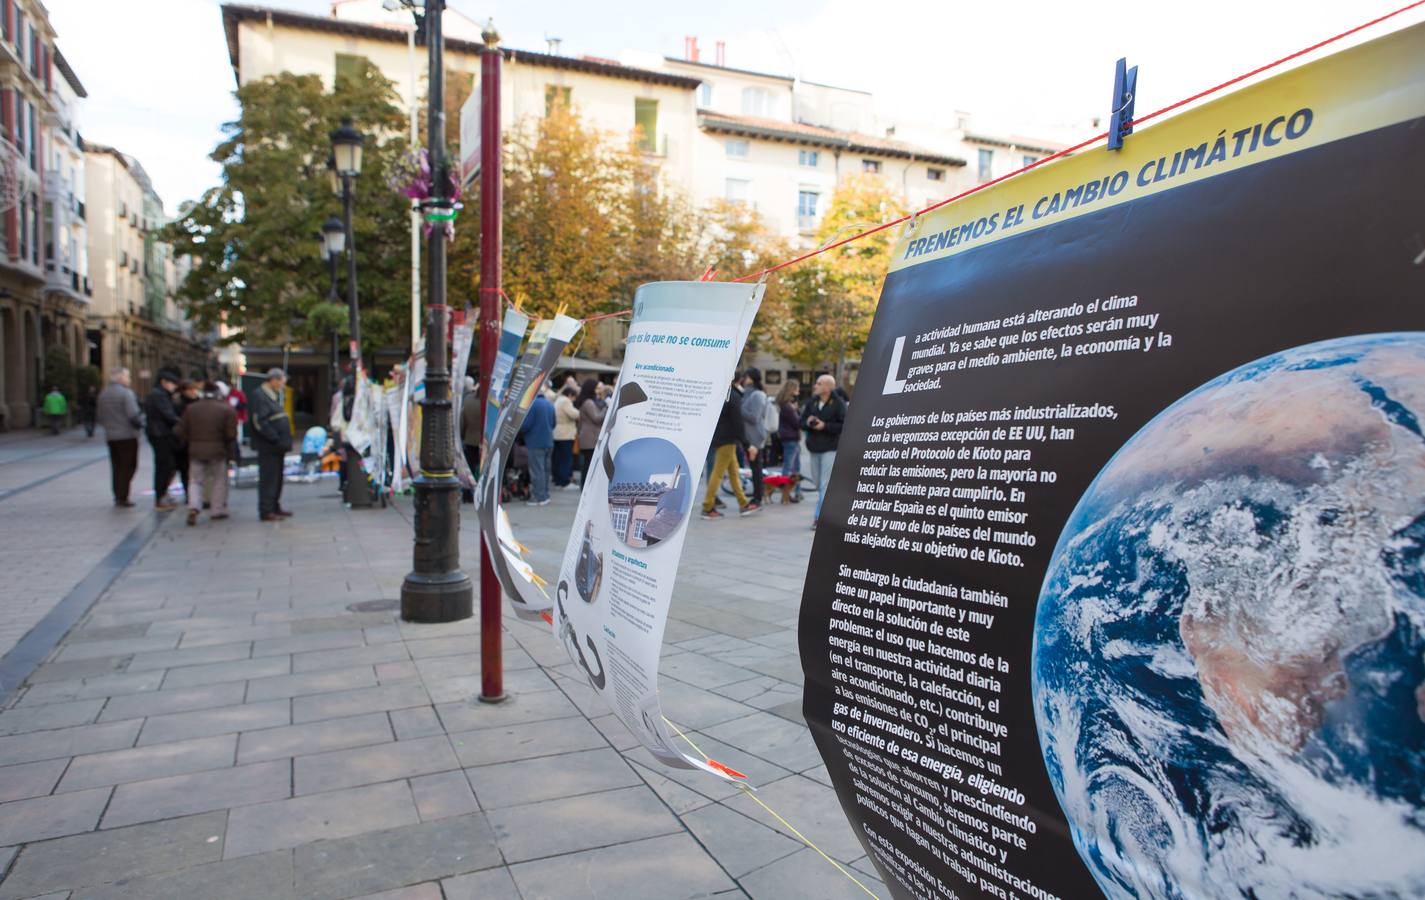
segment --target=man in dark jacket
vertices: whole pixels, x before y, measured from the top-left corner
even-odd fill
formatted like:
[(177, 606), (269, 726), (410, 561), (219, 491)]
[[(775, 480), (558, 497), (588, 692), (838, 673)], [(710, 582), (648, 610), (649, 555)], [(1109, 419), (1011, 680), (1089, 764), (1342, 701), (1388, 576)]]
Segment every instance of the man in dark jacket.
[(165, 368), (158, 371), (157, 384), (145, 399), (144, 410), (147, 419), (146, 435), (154, 453), (154, 488), (156, 509), (165, 510), (176, 508), (176, 504), (169, 500), (167, 494), (176, 471), (178, 440), (173, 431), (180, 419), (172, 397), (181, 377), (170, 369)]
[(291, 425), (284, 406), (286, 375), (282, 369), (273, 367), (266, 374), (266, 379), (250, 400), (250, 419), (253, 432), (252, 442), (258, 457), (259, 483), (258, 491), (259, 513), (262, 521), (268, 522), (290, 517), (291, 513), (280, 507), (285, 453), (293, 446)]
[(715, 428), (712, 443), (714, 450), (714, 461), (708, 476), (708, 484), (702, 507), (701, 517), (705, 519), (715, 519), (724, 517), (715, 507), (717, 490), (724, 475), (728, 476), (739, 505), (740, 515), (747, 515), (758, 511), (761, 505), (749, 501), (742, 488), (737, 458), (737, 449), (745, 440), (741, 407), (744, 397), (739, 385), (741, 374), (735, 376), (724, 403)]
[(844, 423), (846, 404), (836, 392), (836, 380), (830, 374), (823, 374), (814, 383), (813, 394), (802, 411), (802, 428), (807, 432), (806, 441), (811, 476), (818, 486), (818, 495), (812, 528), (815, 528), (828, 489), (840, 434)]
[(208, 382), (199, 398), (188, 403), (175, 430), (178, 437), (186, 443), (190, 470), (189, 482), (187, 525), (195, 525), (205, 500), (209, 506), (211, 519), (227, 519), (227, 465), (230, 447), (236, 438), (236, 412), (219, 396), (216, 384)]

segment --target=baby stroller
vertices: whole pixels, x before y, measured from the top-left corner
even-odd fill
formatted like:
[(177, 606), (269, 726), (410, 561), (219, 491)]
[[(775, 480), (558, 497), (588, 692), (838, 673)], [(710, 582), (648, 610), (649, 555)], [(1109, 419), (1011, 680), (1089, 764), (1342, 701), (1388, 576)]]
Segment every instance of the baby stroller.
[(501, 502), (507, 504), (515, 500), (528, 500), (532, 497), (528, 449), (521, 438), (516, 441), (503, 473), (501, 489)]

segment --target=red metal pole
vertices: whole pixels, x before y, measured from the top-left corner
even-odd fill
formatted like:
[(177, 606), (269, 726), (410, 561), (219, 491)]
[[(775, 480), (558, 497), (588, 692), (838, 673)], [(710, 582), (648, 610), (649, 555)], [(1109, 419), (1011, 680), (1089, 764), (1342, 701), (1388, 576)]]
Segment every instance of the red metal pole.
[[(483, 433), (488, 394), (501, 329), (499, 304), (502, 273), (502, 154), (500, 92), (502, 53), (498, 45), (499, 37), (491, 23), (482, 35), (486, 45), (481, 61), (481, 160), (480, 227), (481, 269), (479, 315), (480, 386), (479, 397)], [(504, 700), (501, 626), (502, 604), (501, 587), (489, 556), (489, 549), (482, 539), (480, 554), (479, 605), (480, 613), (482, 686), (480, 701), (497, 702)]]

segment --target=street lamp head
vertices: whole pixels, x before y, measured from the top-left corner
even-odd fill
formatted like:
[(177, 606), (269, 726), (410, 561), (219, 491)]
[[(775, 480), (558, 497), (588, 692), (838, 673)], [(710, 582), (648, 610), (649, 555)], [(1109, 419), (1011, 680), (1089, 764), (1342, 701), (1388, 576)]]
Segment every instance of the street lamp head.
[(363, 134), (354, 128), (350, 118), (344, 118), (338, 128), (330, 133), (337, 174), (355, 177), (361, 173)]
[(328, 258), (339, 255), (345, 251), (345, 230), (343, 222), (333, 215), (322, 224), (322, 233), (324, 241), (324, 245)]

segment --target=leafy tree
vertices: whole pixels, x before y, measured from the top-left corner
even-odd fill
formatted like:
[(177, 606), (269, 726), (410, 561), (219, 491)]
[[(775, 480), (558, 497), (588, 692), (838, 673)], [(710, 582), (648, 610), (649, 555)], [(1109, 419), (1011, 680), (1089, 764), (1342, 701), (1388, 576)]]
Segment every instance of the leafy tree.
[(75, 371), (68, 352), (64, 347), (56, 344), (46, 348), (44, 359), (44, 382), (41, 388), (41, 395), (48, 394), (50, 387), (58, 387), (61, 393), (72, 402), (76, 399), (75, 384)]
[(409, 204), (385, 183), (392, 164), (406, 148), (404, 119), (391, 84), (368, 62), (357, 76), (341, 76), (330, 93), (316, 76), (283, 73), (241, 86), (238, 91), (240, 118), (224, 126), (225, 136), (210, 156), (222, 166), (221, 181), (164, 230), (176, 253), (191, 255), (194, 264), (178, 298), (201, 328), (223, 323), (233, 330), (231, 342), (323, 340), (331, 327), (346, 331), (346, 305), (326, 303), (329, 271), (317, 252), (320, 224), (330, 215), (340, 215), (340, 200), (332, 196), (326, 165), (330, 152), (329, 132), (346, 116), (366, 135), (361, 175), (355, 180), (354, 227), (363, 344), (367, 352), (385, 344), (404, 344), (409, 330)]
[[(779, 332), (777, 350), (803, 366), (831, 370), (840, 381), (846, 360), (859, 354), (865, 346), (895, 241), (895, 229), (887, 229), (837, 248), (793, 267), (784, 279), (786, 324)], [(816, 234), (817, 245), (830, 244), (903, 213), (899, 199), (879, 177), (868, 175), (846, 179), (837, 189)]]

